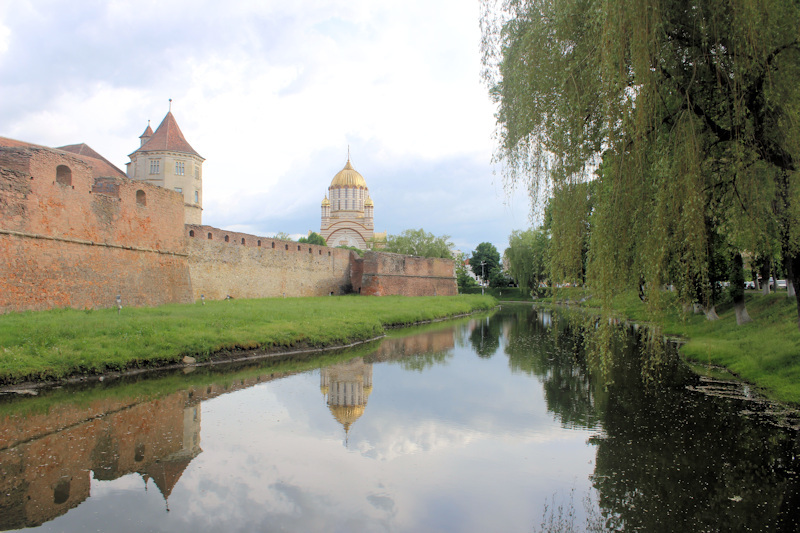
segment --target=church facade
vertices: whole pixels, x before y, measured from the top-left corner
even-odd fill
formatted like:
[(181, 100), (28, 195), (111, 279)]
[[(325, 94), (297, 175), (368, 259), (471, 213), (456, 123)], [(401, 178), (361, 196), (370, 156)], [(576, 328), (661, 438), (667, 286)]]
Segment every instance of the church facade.
[(127, 165), (127, 176), (132, 179), (146, 182), (181, 193), (184, 200), (185, 224), (202, 224), (202, 164), (204, 160), (187, 142), (170, 110), (154, 133), (149, 124), (140, 138), (140, 147), (128, 156), (132, 159)]
[(353, 168), (349, 155), (345, 167), (335, 175), (321, 204), (321, 229), (320, 234), (330, 247), (349, 246), (364, 250), (376, 248), (375, 244), (386, 240), (386, 233), (374, 234), (374, 204), (370, 196), (366, 182), (362, 175)]

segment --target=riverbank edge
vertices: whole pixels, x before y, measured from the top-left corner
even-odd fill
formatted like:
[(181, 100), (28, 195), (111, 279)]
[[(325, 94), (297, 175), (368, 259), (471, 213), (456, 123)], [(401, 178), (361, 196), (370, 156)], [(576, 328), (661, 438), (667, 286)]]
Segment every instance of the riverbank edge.
[[(685, 363), (700, 375), (712, 377), (721, 370), (735, 380), (748, 385), (766, 399), (794, 410), (800, 408), (800, 380), (795, 378), (800, 372), (800, 350), (786, 348), (787, 336), (795, 337), (795, 347), (800, 338), (796, 328), (796, 308), (793, 300), (782, 294), (763, 295), (752, 293), (746, 295), (747, 305), (754, 322), (743, 326), (735, 326), (735, 314), (732, 304), (724, 303), (717, 307), (719, 321), (708, 321), (702, 314), (681, 316), (679, 311), (669, 308), (661, 315), (669, 318), (659, 325), (667, 339), (680, 343), (679, 352)], [(654, 322), (646, 318), (646, 310), (635, 294), (629, 293), (614, 299), (612, 311), (614, 317), (644, 327), (652, 327)], [(576, 292), (574, 288), (572, 293), (559, 299), (553, 298), (533, 300), (533, 304), (552, 308), (565, 307), (600, 313), (600, 302), (592, 297), (588, 291)], [(756, 328), (760, 321), (764, 332), (756, 341), (744, 344), (741, 334), (746, 328)], [(748, 354), (745, 346), (756, 342), (766, 356)], [(778, 364), (773, 361), (792, 359), (791, 366)], [(758, 359), (757, 371), (752, 369), (755, 365), (750, 359)], [(745, 366), (745, 371), (738, 371), (736, 366)], [(776, 329), (782, 334), (768, 333)]]
[(143, 366), (118, 370), (110, 370), (88, 375), (78, 371), (57, 379), (30, 380), (14, 383), (0, 383), (0, 395), (31, 395), (42, 389), (101, 381), (156, 372), (175, 370), (188, 370), (199, 367), (214, 366), (279, 357), (319, 354), (356, 347), (380, 340), (386, 337), (387, 331), (463, 318), (479, 313), (491, 311), (497, 307), (497, 301), (490, 298), (491, 303), (487, 305), (475, 305), (470, 312), (439, 316), (435, 318), (410, 322), (390, 322), (381, 323), (384, 333), (373, 337), (318, 346), (300, 342), (291, 343), (287, 346), (272, 346), (249, 349), (239, 348), (228, 348), (215, 351), (207, 355), (205, 359), (199, 361), (194, 358), (186, 357), (180, 362), (145, 361)]

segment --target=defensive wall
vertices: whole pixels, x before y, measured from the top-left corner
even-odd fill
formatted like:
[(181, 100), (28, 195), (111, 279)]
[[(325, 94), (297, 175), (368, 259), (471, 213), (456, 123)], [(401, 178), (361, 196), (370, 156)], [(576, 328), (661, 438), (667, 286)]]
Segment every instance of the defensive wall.
[(59, 150), (0, 138), (0, 313), (66, 307), (83, 309), (113, 307), (119, 294), (123, 306), (150, 306), (197, 301), (202, 295), (208, 299), (318, 296), (353, 292), (369, 295), (453, 295), (458, 293), (453, 261), (368, 251), (362, 259), (350, 250), (286, 241), (198, 225), (184, 225), (184, 203), (181, 193), (119, 176), (106, 176), (108, 163)]
[(402, 295), (407, 296), (430, 295), (448, 296), (457, 294), (457, 287), (454, 262), (448, 259), (428, 258), (381, 252), (367, 251), (362, 261), (360, 280), (354, 278), (353, 289), (365, 295)]
[(209, 226), (185, 225), (189, 254), (189, 264), (194, 298), (224, 299), (228, 296), (235, 298), (296, 297), (346, 294), (352, 287), (350, 270), (352, 257), (358, 255), (348, 250), (300, 243), (223, 230)]
[(191, 302), (191, 290), (186, 242), (183, 233), (183, 200), (180, 193), (119, 177), (93, 177), (93, 165), (85, 159), (59, 150), (28, 145), (24, 146), (0, 146), (0, 312), (46, 309), (56, 307), (92, 308), (114, 306), (117, 294), (121, 296), (123, 305), (150, 306), (173, 302)]

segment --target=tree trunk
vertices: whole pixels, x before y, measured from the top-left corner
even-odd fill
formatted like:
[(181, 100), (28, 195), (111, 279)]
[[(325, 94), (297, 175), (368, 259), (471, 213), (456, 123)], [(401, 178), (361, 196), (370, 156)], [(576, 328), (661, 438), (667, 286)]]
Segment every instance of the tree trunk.
[(794, 285), (795, 277), (792, 258), (787, 255), (784, 261), (784, 267), (786, 274), (787, 293), (787, 297), (795, 297), (795, 289)]
[(741, 254), (737, 252), (733, 258), (730, 279), (730, 293), (734, 302), (737, 325), (741, 325), (752, 321), (747, 311), (745, 303), (744, 284), (744, 277), (743, 260)]
[(704, 312), (707, 320), (712, 321), (720, 320), (718, 319), (720, 318), (717, 313), (713, 304), (708, 310), (704, 309)]
[(752, 318), (750, 317), (743, 299), (742, 302), (735, 303), (735, 309), (736, 319), (737, 325), (742, 325), (747, 323), (752, 322)]
[(761, 265), (760, 272), (762, 280), (762, 294), (766, 296), (770, 294), (770, 288), (769, 279), (771, 267), (771, 260), (765, 260), (763, 264)]
[[(800, 272), (800, 253), (796, 253), (792, 259), (792, 266), (794, 272)], [(800, 329), (800, 291), (795, 291), (795, 296), (798, 313), (798, 319), (797, 323), (798, 325), (798, 329)]]

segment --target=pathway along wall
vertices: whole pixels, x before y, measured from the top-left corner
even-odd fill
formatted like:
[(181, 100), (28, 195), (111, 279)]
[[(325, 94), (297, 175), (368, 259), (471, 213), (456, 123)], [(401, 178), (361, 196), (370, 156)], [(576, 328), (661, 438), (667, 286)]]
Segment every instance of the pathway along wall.
[(49, 309), (54, 307), (93, 308), (114, 307), (119, 294), (125, 306), (152, 306), (166, 303), (191, 301), (191, 293), (187, 252), (183, 232), (183, 201), (180, 193), (122, 178), (93, 178), (91, 165), (84, 160), (61, 151), (42, 147), (26, 146), (22, 147), (0, 147), (0, 312)]

